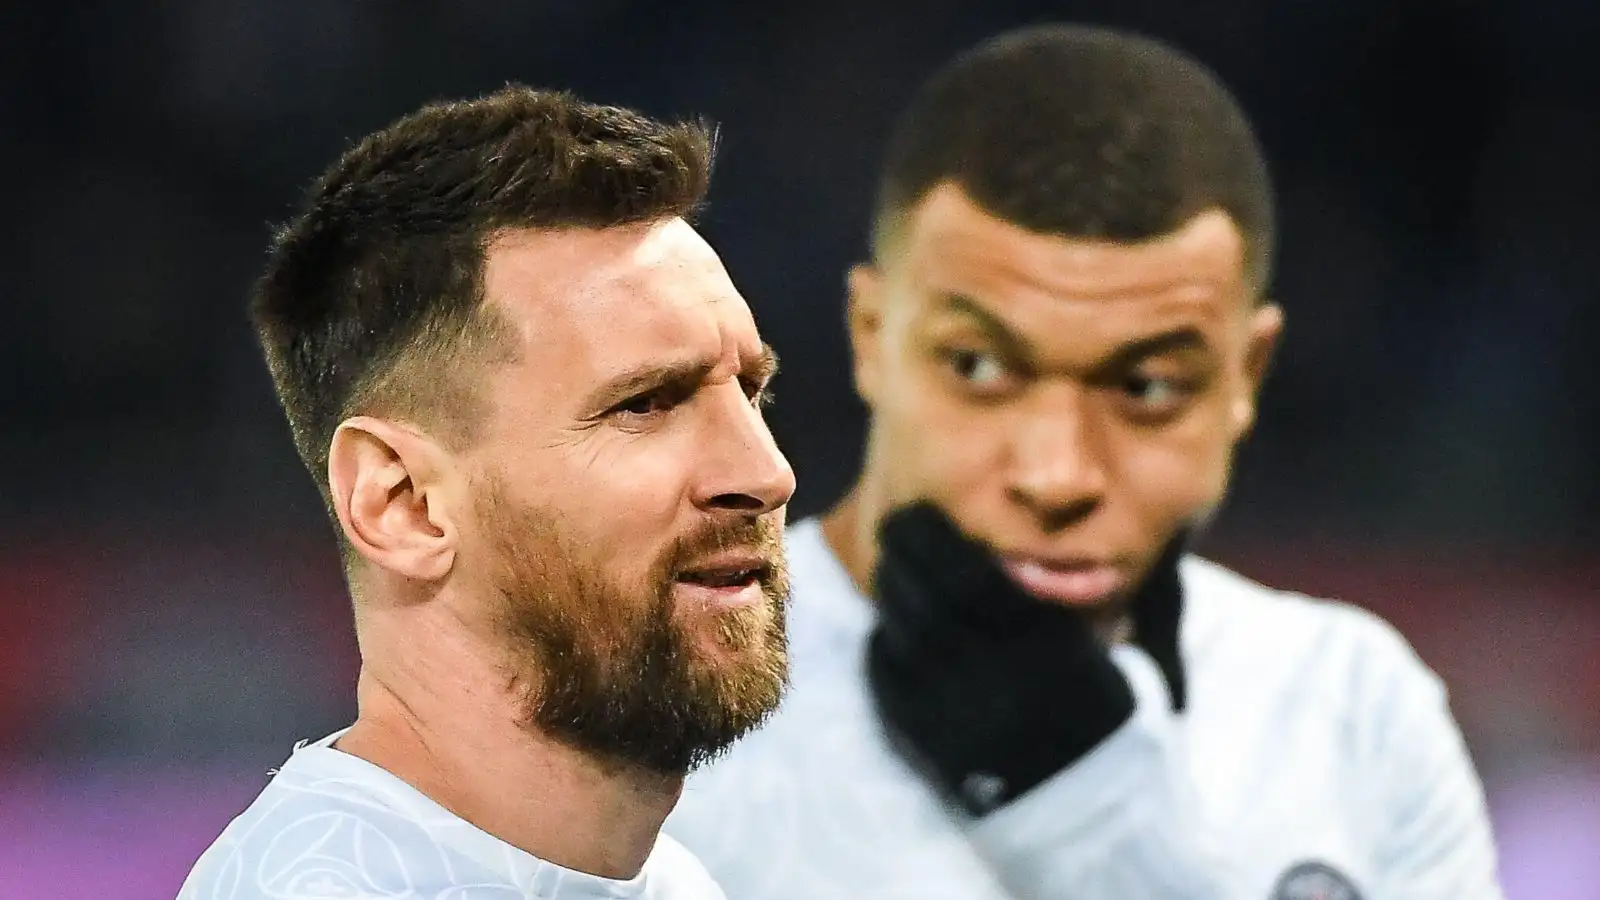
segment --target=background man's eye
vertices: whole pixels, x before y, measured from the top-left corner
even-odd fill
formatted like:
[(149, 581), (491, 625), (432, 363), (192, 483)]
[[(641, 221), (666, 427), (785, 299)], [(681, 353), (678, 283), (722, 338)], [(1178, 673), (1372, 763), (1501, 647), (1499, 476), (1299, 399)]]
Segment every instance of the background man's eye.
[(992, 384), (1002, 379), (1007, 374), (1004, 365), (993, 355), (979, 351), (965, 350), (956, 350), (949, 353), (949, 363), (953, 370), (963, 379), (974, 384), (981, 385)]
[(1139, 412), (1157, 415), (1175, 414), (1186, 406), (1200, 390), (1199, 384), (1191, 380), (1156, 376), (1131, 376), (1121, 385), (1121, 389)]
[(1129, 380), (1127, 387), (1129, 393), (1140, 402), (1150, 405), (1163, 405), (1177, 399), (1180, 393), (1179, 385), (1171, 379), (1155, 377), (1136, 377)]

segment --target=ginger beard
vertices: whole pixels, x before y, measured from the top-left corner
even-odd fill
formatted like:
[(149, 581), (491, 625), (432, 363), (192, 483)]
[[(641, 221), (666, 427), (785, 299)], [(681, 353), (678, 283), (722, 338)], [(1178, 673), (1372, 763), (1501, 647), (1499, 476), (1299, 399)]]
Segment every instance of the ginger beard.
[[(680, 776), (712, 760), (776, 709), (788, 679), (785, 619), (788, 585), (779, 521), (769, 517), (707, 524), (675, 540), (640, 584), (617, 584), (601, 548), (566, 531), (558, 514), (515, 508), (498, 489), (480, 493), (480, 517), (500, 566), (496, 587), (501, 608), (496, 626), (506, 640), (512, 685), (522, 696), (524, 726), (587, 754), (603, 764), (635, 767), (659, 774)], [(757, 552), (769, 563), (757, 574), (764, 603), (721, 610), (677, 611), (672, 591), (681, 574), (698, 561), (727, 548)]]

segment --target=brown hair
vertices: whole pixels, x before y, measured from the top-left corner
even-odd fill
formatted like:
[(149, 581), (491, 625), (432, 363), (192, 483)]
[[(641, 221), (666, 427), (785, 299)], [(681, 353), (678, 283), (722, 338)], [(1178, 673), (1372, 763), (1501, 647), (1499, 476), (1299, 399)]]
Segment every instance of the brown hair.
[(327, 453), (338, 423), (355, 414), (403, 416), (435, 428), (448, 440), (470, 440), (475, 420), (472, 385), (459, 374), (473, 363), (506, 358), (513, 350), (496, 316), (482, 304), (485, 245), (500, 230), (519, 228), (603, 228), (692, 214), (705, 197), (715, 135), (703, 122), (665, 124), (629, 110), (584, 102), (569, 94), (514, 85), (480, 98), (426, 106), (358, 142), (311, 186), (303, 210), (273, 238), (267, 267), (252, 293), (250, 313), (300, 455), (327, 500)]

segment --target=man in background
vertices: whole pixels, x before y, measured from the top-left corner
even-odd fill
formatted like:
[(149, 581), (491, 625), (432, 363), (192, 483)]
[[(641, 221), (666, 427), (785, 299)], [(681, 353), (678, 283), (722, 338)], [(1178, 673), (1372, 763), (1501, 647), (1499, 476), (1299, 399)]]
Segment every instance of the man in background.
[(792, 690), (776, 718), (692, 781), (666, 828), (700, 856), (731, 895), (750, 900), (786, 898), (1218, 898), (1497, 898), (1496, 865), (1481, 789), (1438, 681), (1390, 626), (1357, 608), (1269, 589), (1189, 553), (1189, 542), (1224, 498), (1235, 448), (1249, 431), (1284, 315), (1268, 296), (1275, 205), (1262, 153), (1238, 104), (1206, 68), (1164, 44), (1114, 31), (1049, 25), (1003, 35), (960, 56), (923, 86), (895, 129), (882, 175), (870, 261), (850, 271), (848, 320), (858, 390), (871, 415), (864, 463), (852, 491), (825, 516), (790, 527)]
[(313, 186), (305, 210), (277, 235), (251, 305), (254, 322), (297, 446), (341, 535), (362, 658), (358, 718), (349, 729), (296, 750), (257, 799), (200, 859), (183, 888), (182, 898), (355, 897), (721, 898), (722, 894), (690, 854), (658, 832), (689, 770), (723, 749), (775, 708), (785, 677), (783, 520), (794, 477), (765, 425), (759, 403), (776, 364), (717, 256), (687, 221), (707, 190), (712, 139), (702, 125), (664, 123), (562, 94), (515, 87), (475, 100), (429, 106), (360, 141)]

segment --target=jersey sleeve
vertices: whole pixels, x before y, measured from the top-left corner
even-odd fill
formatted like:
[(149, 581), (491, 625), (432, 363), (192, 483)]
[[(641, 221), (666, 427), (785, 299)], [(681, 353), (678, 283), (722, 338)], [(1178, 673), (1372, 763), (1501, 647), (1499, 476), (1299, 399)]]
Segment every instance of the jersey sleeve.
[(692, 776), (663, 830), (697, 856), (732, 900), (1010, 900), (936, 796), (888, 749), (872, 716), (863, 681), (854, 678), (810, 680), (790, 696), (769, 726), (745, 738), (727, 755)]
[(1366, 741), (1368, 770), (1381, 773), (1384, 833), (1379, 845), (1377, 896), (1466, 900), (1500, 900), (1503, 896), (1497, 873), (1497, 859), (1483, 789), (1451, 710), (1444, 685), (1391, 626), (1376, 619), (1369, 655), (1372, 659), (1369, 703), (1378, 711)]
[(1216, 845), (1180, 767), (1177, 732), (1164, 684), (1153, 662), (1139, 649), (1119, 646), (1112, 654), (1134, 688), (1137, 704), (1135, 716), (1087, 756), (1009, 805), (975, 822), (970, 838), (1016, 900), (1111, 900), (1134, 897), (1150, 900), (1236, 900), (1257, 894)]
[[(1154, 900), (1264, 898), (1272, 891), (1248, 865), (1248, 848), (1232, 847), (1206, 819), (1183, 767), (1182, 738), (1154, 664), (1135, 648), (1117, 648), (1116, 657), (1139, 697), (1136, 716), (1091, 754), (1007, 807), (974, 823), (972, 841), (1017, 900), (1093, 900), (1135, 896)], [(1371, 896), (1408, 900), (1503, 900), (1488, 814), (1481, 785), (1449, 707), (1443, 685), (1392, 627), (1372, 615), (1348, 607), (1345, 632), (1356, 646), (1348, 689), (1354, 737), (1348, 759), (1360, 782), (1370, 786), (1373, 809)]]

